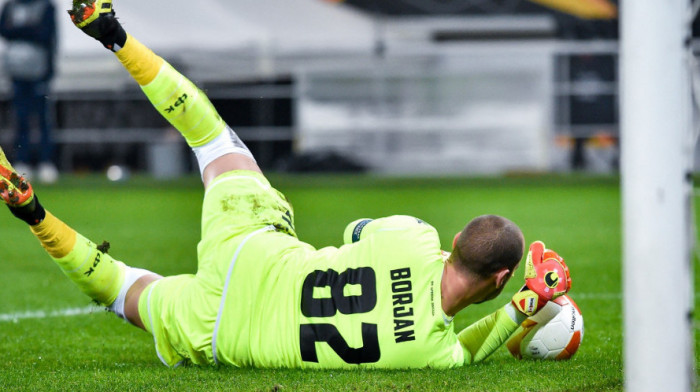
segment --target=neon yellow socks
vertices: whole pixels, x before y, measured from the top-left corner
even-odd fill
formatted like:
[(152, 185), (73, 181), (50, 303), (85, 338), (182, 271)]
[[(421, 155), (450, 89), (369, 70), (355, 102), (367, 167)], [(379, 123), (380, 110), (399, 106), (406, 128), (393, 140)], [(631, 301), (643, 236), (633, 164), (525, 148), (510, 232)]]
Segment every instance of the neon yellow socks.
[(47, 211), (43, 222), (29, 227), (41, 244), (68, 278), (72, 280), (80, 289), (84, 293), (100, 304), (106, 306), (111, 305), (117, 297), (123, 282), (126, 268), (122, 262), (115, 260), (106, 253), (106, 249), (101, 250), (93, 243), (88, 240)]
[(188, 79), (132, 36), (128, 35), (125, 46), (115, 54), (123, 65), (137, 82), (158, 112), (170, 122), (185, 138), (188, 144), (192, 147), (203, 146), (216, 138), (225, 129), (226, 125), (204, 93), (199, 89)]

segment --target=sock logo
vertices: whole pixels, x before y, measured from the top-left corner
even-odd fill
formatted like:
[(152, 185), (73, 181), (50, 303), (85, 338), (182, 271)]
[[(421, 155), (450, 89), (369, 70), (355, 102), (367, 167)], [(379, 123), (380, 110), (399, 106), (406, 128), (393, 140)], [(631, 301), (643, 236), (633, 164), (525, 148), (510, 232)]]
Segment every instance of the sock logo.
[(184, 104), (188, 98), (188, 95), (185, 93), (177, 99), (172, 105), (165, 109), (165, 113), (169, 114), (175, 111), (176, 108)]
[(101, 256), (102, 254), (101, 252), (97, 252), (96, 256), (92, 265), (89, 270), (84, 273), (87, 277), (91, 276), (91, 275), (95, 270), (96, 266), (97, 267), (101, 260)]

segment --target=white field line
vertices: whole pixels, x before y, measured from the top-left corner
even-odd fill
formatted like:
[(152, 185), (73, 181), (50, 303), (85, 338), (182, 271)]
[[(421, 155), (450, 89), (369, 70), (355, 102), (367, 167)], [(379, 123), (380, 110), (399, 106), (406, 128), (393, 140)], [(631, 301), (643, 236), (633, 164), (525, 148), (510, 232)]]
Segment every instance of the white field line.
[(609, 292), (607, 293), (582, 293), (570, 292), (569, 295), (575, 300), (582, 299), (605, 300), (622, 300), (622, 293)]
[[(584, 293), (570, 292), (569, 294), (574, 300), (581, 299), (606, 300), (622, 300), (622, 293), (608, 292), (610, 293)], [(700, 292), (696, 292), (694, 296), (696, 299), (700, 298)]]
[(58, 317), (70, 317), (102, 312), (104, 312), (104, 308), (93, 306), (88, 306), (86, 307), (78, 307), (53, 310), (31, 310), (20, 312), (0, 314), (0, 323), (7, 322), (15, 322), (26, 319), (42, 319)]

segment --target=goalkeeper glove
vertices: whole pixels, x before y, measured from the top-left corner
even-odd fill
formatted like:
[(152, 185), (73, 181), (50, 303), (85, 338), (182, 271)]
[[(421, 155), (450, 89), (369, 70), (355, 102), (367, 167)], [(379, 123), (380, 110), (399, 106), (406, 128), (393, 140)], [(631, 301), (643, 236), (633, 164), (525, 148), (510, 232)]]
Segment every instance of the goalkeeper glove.
[(531, 244), (526, 260), (525, 271), (525, 284), (512, 298), (513, 305), (521, 312), (529, 316), (535, 315), (549, 301), (567, 293), (571, 286), (571, 280), (568, 268), (562, 258), (555, 252), (545, 248), (544, 242), (536, 241)]

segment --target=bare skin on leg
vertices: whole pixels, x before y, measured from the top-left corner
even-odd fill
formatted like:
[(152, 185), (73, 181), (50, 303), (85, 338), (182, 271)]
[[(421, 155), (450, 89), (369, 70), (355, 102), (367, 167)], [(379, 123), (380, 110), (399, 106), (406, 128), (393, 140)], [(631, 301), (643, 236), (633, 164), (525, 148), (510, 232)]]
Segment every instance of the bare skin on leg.
[(224, 173), (236, 170), (248, 170), (257, 172), (262, 174), (261, 170), (257, 164), (256, 161), (247, 156), (241, 154), (231, 153), (222, 156), (214, 160), (204, 169), (202, 177), (205, 189), (207, 189), (209, 185), (215, 178)]

